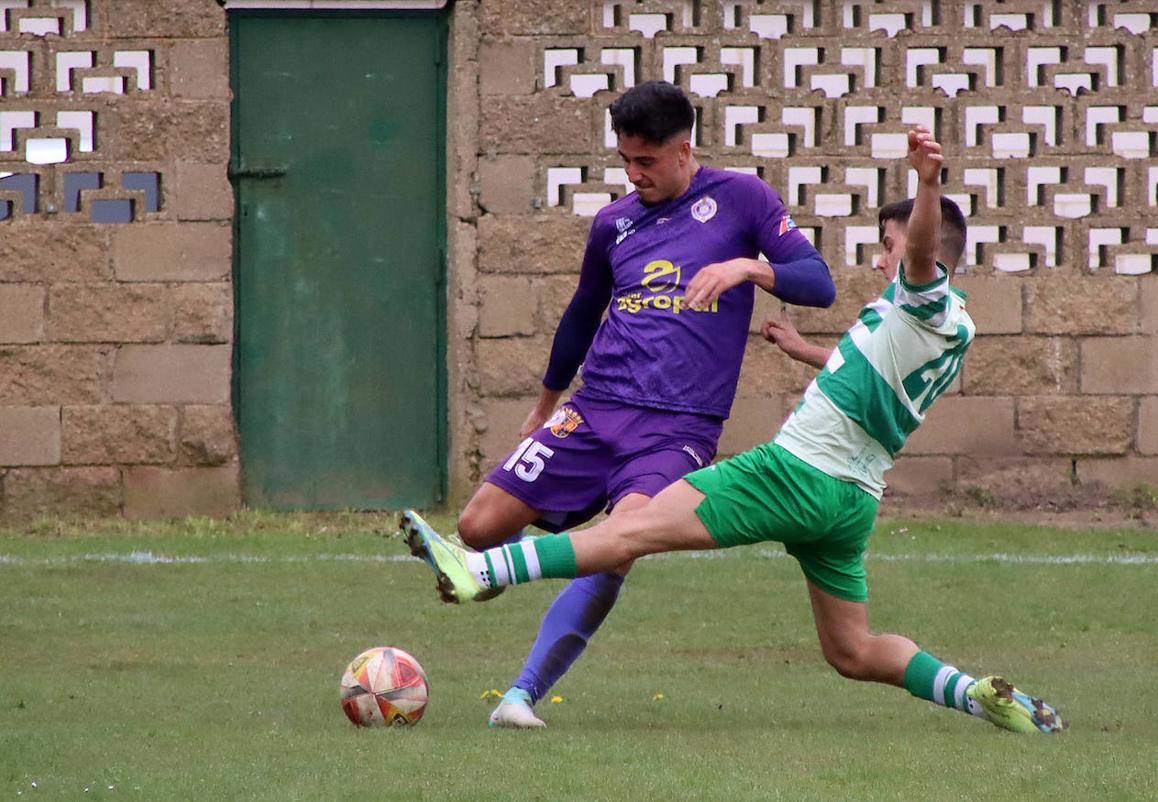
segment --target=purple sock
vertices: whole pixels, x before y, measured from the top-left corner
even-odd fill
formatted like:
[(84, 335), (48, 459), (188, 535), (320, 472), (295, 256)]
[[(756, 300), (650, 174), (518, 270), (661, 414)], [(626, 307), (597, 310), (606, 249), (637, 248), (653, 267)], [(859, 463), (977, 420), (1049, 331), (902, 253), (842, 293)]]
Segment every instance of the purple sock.
[(588, 640), (602, 623), (614, 605), (624, 579), (617, 573), (600, 573), (572, 580), (556, 598), (544, 616), (537, 636), (522, 670), (513, 685), (529, 692), (533, 702), (537, 702), (566, 672), (586, 647)]

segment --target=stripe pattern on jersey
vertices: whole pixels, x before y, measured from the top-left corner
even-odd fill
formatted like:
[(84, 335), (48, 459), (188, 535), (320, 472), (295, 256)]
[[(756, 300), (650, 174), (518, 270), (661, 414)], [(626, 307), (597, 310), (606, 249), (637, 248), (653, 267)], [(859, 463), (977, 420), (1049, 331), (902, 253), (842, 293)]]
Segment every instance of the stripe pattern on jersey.
[[(893, 457), (924, 418), (923, 412), (933, 400), (952, 384), (960, 370), (961, 360), (973, 336), (969, 326), (952, 326), (952, 333), (939, 331), (946, 326), (954, 297), (949, 291), (947, 272), (926, 285), (911, 285), (904, 281), (903, 267), (882, 298), (866, 306), (838, 345), (839, 364), (827, 366), (817, 379), (818, 388)], [(891, 327), (896, 331), (888, 336), (876, 336), (885, 322), (897, 309), (906, 312)], [(917, 364), (914, 370), (905, 370), (904, 356), (920, 352), (932, 358)], [(941, 334), (935, 338), (927, 337), (929, 333)]]
[(867, 304), (834, 350), (826, 366), (807, 389), (803, 401), (782, 429), (776, 441), (803, 460), (834, 477), (854, 481), (879, 498), (884, 488), (883, 476), (910, 434), (920, 425), (930, 404), (954, 383), (976, 329), (964, 308), (963, 294), (950, 288), (947, 270), (940, 264), (936, 280), (917, 286), (906, 281), (903, 265), (880, 298)]

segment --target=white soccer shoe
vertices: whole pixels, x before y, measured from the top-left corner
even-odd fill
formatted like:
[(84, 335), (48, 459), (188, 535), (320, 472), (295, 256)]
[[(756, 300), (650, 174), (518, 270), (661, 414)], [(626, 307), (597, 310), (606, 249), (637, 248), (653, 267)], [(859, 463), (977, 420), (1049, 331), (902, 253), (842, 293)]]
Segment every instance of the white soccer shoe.
[(505, 693), (502, 699), (490, 716), (488, 726), (492, 728), (527, 729), (546, 728), (546, 723), (534, 715), (529, 693), (522, 689), (513, 687)]

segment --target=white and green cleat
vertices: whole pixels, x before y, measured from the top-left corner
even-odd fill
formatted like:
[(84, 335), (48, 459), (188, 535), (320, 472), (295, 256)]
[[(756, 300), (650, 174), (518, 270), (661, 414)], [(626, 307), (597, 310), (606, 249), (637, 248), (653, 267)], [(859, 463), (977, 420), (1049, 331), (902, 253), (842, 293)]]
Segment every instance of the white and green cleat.
[(401, 517), (400, 526), (407, 544), (412, 554), (424, 560), (436, 575), (441, 599), (448, 603), (458, 603), (474, 599), (487, 588), (474, 576), (467, 565), (465, 549), (450, 542), (440, 536), (414, 510), (405, 510)]
[(997, 726), (1017, 733), (1052, 733), (1064, 731), (1068, 726), (1060, 717), (1055, 709), (1039, 698), (1034, 698), (1020, 691), (1003, 677), (991, 676), (979, 680), (968, 689), (967, 694), (980, 704), (989, 720)]
[(492, 728), (525, 729), (541, 729), (547, 726), (545, 722), (534, 715), (531, 698), (528, 692), (520, 688), (512, 687), (504, 695), (499, 704), (491, 714), (487, 725)]

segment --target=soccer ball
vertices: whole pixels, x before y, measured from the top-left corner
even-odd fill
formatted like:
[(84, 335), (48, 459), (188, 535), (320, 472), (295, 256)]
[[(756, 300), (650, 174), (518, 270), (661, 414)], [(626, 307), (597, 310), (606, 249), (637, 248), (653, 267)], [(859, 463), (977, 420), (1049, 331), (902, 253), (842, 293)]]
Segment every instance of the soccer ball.
[(347, 667), (341, 679), (341, 705), (346, 715), (355, 725), (366, 727), (412, 726), (422, 718), (428, 701), (428, 682), (422, 667), (414, 657), (401, 649), (381, 646), (362, 651)]

